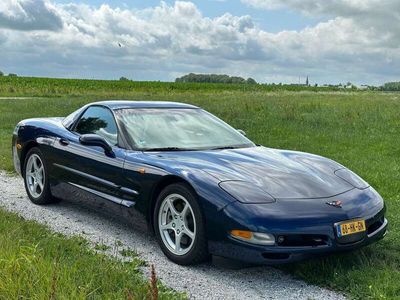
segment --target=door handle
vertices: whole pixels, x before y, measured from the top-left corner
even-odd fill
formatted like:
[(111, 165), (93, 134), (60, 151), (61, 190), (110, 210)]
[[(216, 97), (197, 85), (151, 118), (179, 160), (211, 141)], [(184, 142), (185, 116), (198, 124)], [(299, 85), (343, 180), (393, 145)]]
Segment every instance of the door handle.
[(59, 141), (60, 144), (64, 146), (65, 146), (69, 145), (69, 141), (63, 138), (62, 137)]

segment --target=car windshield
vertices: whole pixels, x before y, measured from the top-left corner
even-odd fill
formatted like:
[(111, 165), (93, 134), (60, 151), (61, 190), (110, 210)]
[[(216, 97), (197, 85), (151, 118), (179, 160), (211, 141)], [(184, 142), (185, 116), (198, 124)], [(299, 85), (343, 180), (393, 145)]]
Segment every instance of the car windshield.
[(144, 109), (121, 109), (116, 111), (116, 115), (126, 136), (128, 141), (134, 149), (146, 151), (169, 150), (173, 151), (186, 150), (195, 150), (233, 148), (251, 147), (255, 145), (242, 134), (221, 120), (207, 112), (201, 109), (179, 109), (157, 108), (146, 108)]

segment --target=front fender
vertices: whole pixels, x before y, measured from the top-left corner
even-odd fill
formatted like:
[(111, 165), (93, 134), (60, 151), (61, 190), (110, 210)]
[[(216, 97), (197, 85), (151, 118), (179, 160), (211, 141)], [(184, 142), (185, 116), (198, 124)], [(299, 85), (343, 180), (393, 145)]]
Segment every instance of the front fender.
[(217, 240), (222, 238), (221, 233), (224, 237), (221, 224), (225, 222), (221, 218), (224, 208), (237, 201), (237, 200), (223, 190), (218, 185), (220, 181), (206, 172), (199, 170), (197, 170), (181, 169), (168, 172), (171, 174), (189, 183), (197, 195), (199, 203), (202, 209), (203, 215), (205, 219), (206, 232), (208, 240)]

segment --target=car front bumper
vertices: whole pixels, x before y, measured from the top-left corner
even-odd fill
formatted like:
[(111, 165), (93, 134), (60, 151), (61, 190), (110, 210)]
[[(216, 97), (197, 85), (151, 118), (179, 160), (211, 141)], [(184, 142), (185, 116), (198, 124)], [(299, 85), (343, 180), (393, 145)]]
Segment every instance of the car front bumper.
[[(277, 264), (294, 262), (318, 255), (355, 249), (365, 246), (383, 238), (387, 232), (388, 222), (385, 216), (386, 209), (382, 199), (373, 188), (363, 190), (354, 189), (339, 196), (344, 202), (343, 208), (334, 208), (325, 203), (333, 199), (325, 199), (305, 201), (281, 201), (273, 204), (257, 205), (244, 205), (236, 202), (227, 206), (222, 212), (220, 224), (214, 224), (214, 228), (224, 228), (225, 235), (209, 240), (209, 250), (213, 255), (240, 260), (246, 262), (260, 264)], [(276, 240), (275, 245), (267, 246), (258, 245), (236, 239), (228, 233), (233, 229), (246, 230), (256, 232), (264, 232), (275, 235)], [(339, 237), (336, 231), (335, 224), (346, 221), (350, 221), (360, 219), (365, 220), (366, 231)], [(283, 242), (279, 242), (281, 236)]]
[(336, 241), (331, 241), (325, 245), (317, 246), (300, 246), (296, 247), (282, 246), (259, 246), (240, 241), (229, 236), (226, 241), (210, 241), (209, 246), (210, 252), (214, 255), (233, 259), (249, 263), (260, 264), (269, 264), (267, 265), (290, 263), (307, 259), (320, 255), (353, 250), (366, 246), (383, 238), (387, 232), (388, 221), (385, 217), (382, 224), (375, 231), (368, 234), (360, 240), (351, 243), (341, 244)]

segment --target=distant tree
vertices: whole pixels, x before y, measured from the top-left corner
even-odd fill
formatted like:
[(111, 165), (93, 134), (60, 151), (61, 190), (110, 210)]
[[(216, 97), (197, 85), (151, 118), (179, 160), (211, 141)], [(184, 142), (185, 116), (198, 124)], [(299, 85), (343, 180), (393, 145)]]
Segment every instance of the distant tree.
[(218, 74), (198, 74), (190, 73), (188, 74), (183, 76), (175, 79), (175, 82), (179, 82), (210, 83), (223, 83), (228, 84), (235, 83), (233, 84), (244, 83), (252, 83), (252, 84), (256, 83), (254, 79), (250, 78), (247, 80), (241, 77), (233, 76), (232, 77), (225, 74), (220, 75)]
[(246, 83), (251, 84), (257, 84), (257, 82), (252, 78), (248, 78), (246, 82)]
[(118, 79), (121, 81), (129, 81), (129, 79), (125, 77), (123, 77), (123, 76)]
[(4, 76), (4, 74), (1, 70), (0, 73), (0, 77)]
[(17, 74), (11, 73), (10, 74), (9, 72), (8, 77), (17, 77)]
[(382, 86), (381, 85), (380, 90), (387, 91), (400, 91), (400, 82), (390, 82), (386, 83)]

